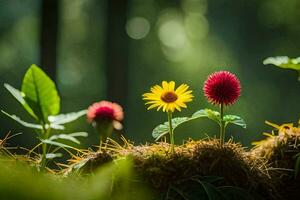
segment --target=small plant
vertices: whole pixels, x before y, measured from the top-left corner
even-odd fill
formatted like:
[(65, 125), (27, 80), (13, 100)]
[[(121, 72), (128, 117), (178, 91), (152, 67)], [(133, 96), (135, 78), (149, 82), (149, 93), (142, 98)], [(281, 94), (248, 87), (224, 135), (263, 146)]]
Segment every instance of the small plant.
[(121, 106), (119, 104), (106, 101), (101, 101), (91, 105), (88, 109), (87, 114), (87, 118), (88, 120), (99, 133), (100, 135), (100, 146), (101, 148), (101, 143), (106, 141), (108, 137), (110, 137), (114, 129), (117, 130), (121, 130), (123, 127), (121, 123), (119, 123), (123, 120), (124, 116), (123, 110)]
[[(60, 153), (56, 153), (59, 148), (74, 148), (59, 141), (64, 140), (75, 143), (81, 144), (77, 137), (86, 137), (88, 133), (82, 132), (67, 134), (52, 135), (52, 130), (65, 130), (64, 124), (71, 122), (86, 114), (86, 110), (64, 114), (60, 114), (60, 97), (57, 91), (55, 84), (40, 68), (32, 64), (25, 74), (22, 84), (21, 91), (8, 84), (4, 84), (4, 86), (17, 101), (22, 105), (24, 109), (35, 121), (35, 123), (22, 121), (18, 116), (9, 114), (1, 109), (1, 112), (25, 127), (37, 130), (39, 139), (41, 143), (37, 145), (34, 149), (42, 145), (42, 154), (40, 157), (40, 169), (44, 170), (47, 165), (47, 160), (62, 156)], [(48, 144), (54, 146), (59, 147), (51, 150), (47, 145)]]
[[(163, 124), (159, 125), (153, 130), (152, 135), (156, 140), (158, 140), (167, 134), (168, 130), (172, 129), (172, 131), (179, 126), (187, 122), (200, 118), (208, 118), (218, 123), (220, 127), (220, 142), (223, 146), (225, 138), (225, 129), (228, 124), (234, 124), (246, 128), (245, 121), (240, 117), (236, 115), (224, 115), (224, 107), (233, 104), (237, 100), (240, 95), (240, 91), (241, 89), (239, 81), (234, 74), (225, 71), (222, 71), (211, 74), (205, 82), (203, 90), (209, 102), (215, 105), (220, 105), (220, 112), (205, 108), (200, 110), (196, 112), (190, 117), (180, 117), (172, 119), (171, 123), (167, 122)], [(154, 98), (157, 96), (150, 96)], [(170, 123), (172, 126), (171, 128)]]
[(227, 106), (233, 104), (238, 98), (240, 96), (241, 90), (240, 82), (239, 81), (235, 75), (229, 72), (225, 71), (220, 71), (214, 73), (210, 75), (206, 81), (205, 80), (203, 91), (204, 89), (204, 93), (207, 98), (209, 102), (220, 107), (220, 114), (216, 112), (215, 111), (216, 115), (217, 123), (219, 124), (220, 128), (220, 137), (221, 145), (225, 144), (224, 143), (225, 137), (225, 129), (227, 125), (228, 120), (231, 120), (227, 118), (236, 119), (240, 118), (239, 117), (230, 115), (231, 116), (224, 116), (224, 106)]
[(191, 90), (188, 90), (189, 86), (185, 84), (181, 84), (176, 90), (175, 87), (175, 83), (174, 81), (166, 82), (168, 81), (163, 81), (162, 83), (162, 87), (158, 85), (155, 85), (155, 86), (151, 88), (151, 93), (147, 93), (143, 94), (143, 100), (147, 100), (146, 105), (150, 104), (150, 105), (147, 110), (151, 109), (156, 108), (158, 112), (161, 108), (163, 112), (167, 112), (168, 120), (168, 129), (171, 146), (171, 151), (174, 152), (174, 139), (173, 126), (172, 115), (175, 110), (181, 111), (181, 108), (187, 108), (186, 103), (192, 101), (193, 96)]
[(298, 81), (300, 81), (300, 57), (296, 58), (290, 58), (286, 56), (280, 56), (276, 57), (270, 57), (264, 60), (263, 63), (264, 65), (271, 64), (272, 64), (278, 67), (286, 69), (292, 69), (297, 71), (298, 73)]

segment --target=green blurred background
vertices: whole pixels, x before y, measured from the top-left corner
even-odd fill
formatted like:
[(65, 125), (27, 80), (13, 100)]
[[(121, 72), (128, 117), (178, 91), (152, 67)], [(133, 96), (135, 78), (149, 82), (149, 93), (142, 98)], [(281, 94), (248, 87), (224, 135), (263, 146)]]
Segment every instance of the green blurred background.
[[(248, 126), (246, 131), (232, 126), (228, 128), (227, 135), (249, 147), (252, 140), (261, 139), (261, 133), (272, 129), (263, 123), (267, 120), (277, 123), (297, 122), (299, 117), (300, 85), (295, 72), (262, 65), (263, 59), (270, 56), (286, 55), (297, 58), (300, 49), (299, 0), (231, 0), (108, 0), (26, 0), (0, 0), (0, 77), (1, 85), (6, 82), (20, 89), (23, 74), (32, 63), (40, 65), (56, 82), (62, 98), (62, 112), (70, 112), (87, 108), (91, 103), (106, 99), (119, 102), (125, 109), (124, 135), (137, 144), (154, 141), (151, 135), (152, 128), (166, 120), (166, 114), (152, 110), (148, 112), (140, 96), (154, 84), (160, 84), (162, 80), (174, 80), (178, 84), (187, 83), (194, 92), (194, 101), (181, 113), (177, 112), (174, 116), (183, 116), (190, 115), (197, 110), (205, 107), (214, 108), (205, 101), (202, 90), (203, 83), (209, 74), (218, 70), (228, 70), (238, 75), (242, 85), (242, 96), (236, 104), (226, 109), (226, 113), (238, 114), (244, 118)], [(196, 139), (215, 135), (219, 128), (210, 120), (198, 120), (175, 131), (177, 143), (181, 143), (185, 139), (192, 138)], [(11, 145), (32, 146), (34, 136), (29, 129), (24, 129), (3, 115), (0, 115), (0, 138), (10, 131), (14, 133), (23, 132), (24, 134), (10, 141)], [(0, 86), (0, 108), (29, 120), (31, 120), (4, 88)], [(85, 147), (98, 143), (97, 135), (83, 117), (82, 119), (68, 126), (67, 132), (86, 131), (91, 135), (84, 141)]]

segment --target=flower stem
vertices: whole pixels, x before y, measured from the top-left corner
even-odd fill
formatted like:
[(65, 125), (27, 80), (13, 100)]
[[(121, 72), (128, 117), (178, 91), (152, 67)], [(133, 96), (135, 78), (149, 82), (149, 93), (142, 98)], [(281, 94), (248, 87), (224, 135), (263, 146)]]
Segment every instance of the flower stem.
[[(44, 171), (46, 167), (46, 166), (47, 162), (46, 164), (47, 158), (46, 159), (47, 149), (47, 145), (46, 143), (42, 143), (42, 152), (41, 167), (40, 166), (41, 171)], [(46, 129), (46, 127), (44, 123), (42, 126), (42, 133), (44, 141), (46, 139), (48, 139), (49, 135), (50, 129)]]
[(225, 139), (225, 126), (223, 118), (224, 118), (224, 106), (222, 103), (220, 106), (220, 116), (221, 120), (220, 125), (220, 138), (221, 146), (223, 146)]
[(114, 129), (113, 127), (113, 123), (110, 121), (103, 121), (101, 122), (95, 124), (97, 125), (95, 125), (99, 133), (100, 137), (100, 145), (99, 147), (100, 149), (104, 142), (105, 145), (105, 149), (106, 149), (108, 140), (108, 136), (109, 137), (111, 136)]
[(174, 143), (174, 136), (172, 124), (172, 113), (170, 110), (168, 113), (169, 130), (170, 139), (171, 147), (171, 152), (173, 153), (175, 152)]

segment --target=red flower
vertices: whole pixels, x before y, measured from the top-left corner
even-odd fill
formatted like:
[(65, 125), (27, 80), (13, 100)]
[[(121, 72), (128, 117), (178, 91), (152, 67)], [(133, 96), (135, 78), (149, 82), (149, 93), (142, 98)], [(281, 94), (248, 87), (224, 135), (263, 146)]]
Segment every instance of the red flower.
[(119, 104), (110, 102), (108, 101), (101, 101), (91, 105), (88, 109), (87, 114), (87, 118), (89, 122), (98, 122), (103, 120), (110, 121), (112, 122), (117, 121), (117, 122), (122, 121), (124, 116), (122, 107)]
[(229, 105), (234, 103), (238, 98), (240, 96), (241, 90), (240, 82), (239, 81), (235, 75), (227, 71), (220, 71), (214, 73), (210, 75), (206, 81), (205, 81), (203, 90), (209, 102), (213, 104), (219, 104)]

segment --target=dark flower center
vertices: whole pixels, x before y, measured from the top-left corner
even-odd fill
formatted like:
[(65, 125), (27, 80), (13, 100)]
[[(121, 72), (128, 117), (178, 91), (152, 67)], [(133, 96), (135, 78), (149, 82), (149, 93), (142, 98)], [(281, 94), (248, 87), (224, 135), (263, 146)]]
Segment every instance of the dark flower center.
[(170, 91), (168, 92), (164, 92), (161, 96), (161, 100), (167, 103), (175, 102), (178, 98), (177, 94), (174, 92)]
[(101, 107), (97, 109), (95, 115), (96, 120), (114, 120), (115, 116), (114, 115), (114, 110), (112, 108), (106, 107)]

